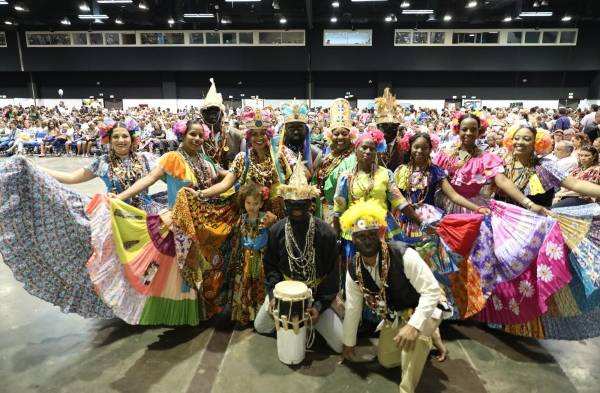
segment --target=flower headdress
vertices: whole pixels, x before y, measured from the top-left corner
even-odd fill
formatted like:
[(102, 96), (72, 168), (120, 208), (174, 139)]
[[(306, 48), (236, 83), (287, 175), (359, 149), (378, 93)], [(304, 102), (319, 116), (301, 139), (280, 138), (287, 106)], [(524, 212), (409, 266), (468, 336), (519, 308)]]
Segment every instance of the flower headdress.
[[(552, 136), (548, 131), (541, 128), (537, 128), (535, 135), (534, 152), (539, 156), (544, 156), (548, 154), (552, 151), (553, 143)], [(506, 132), (504, 136), (503, 142), (503, 146), (509, 151), (513, 151), (513, 141), (515, 134), (521, 129), (525, 127), (517, 124), (510, 127)]]
[(400, 141), (400, 146), (401, 150), (406, 151), (410, 151), (411, 146), (410, 143), (411, 139), (414, 135), (421, 134), (426, 134), (430, 137), (432, 151), (436, 151), (440, 145), (441, 141), (438, 135), (429, 133), (421, 132), (414, 133), (411, 129), (405, 133), (403, 137)]
[(387, 212), (373, 199), (361, 200), (354, 204), (344, 212), (340, 218), (340, 227), (343, 232), (348, 233), (352, 233), (366, 230), (377, 229), (383, 234), (387, 226), (386, 216)]
[[(468, 115), (468, 113), (459, 112), (455, 112), (452, 117), (451, 123), (452, 127), (453, 134), (458, 134), (460, 130), (460, 122), (462, 117)], [(470, 114), (475, 117), (479, 122), (479, 135), (482, 135), (486, 130), (488, 126), (487, 118), (481, 117), (476, 113), (474, 112)]]
[[(99, 130), (98, 134), (100, 139), (100, 144), (106, 144), (110, 143), (110, 136), (113, 129), (117, 127), (120, 124), (110, 117), (105, 117), (103, 123), (99, 126)], [(140, 130), (140, 128), (136, 120), (130, 117), (129, 117), (122, 123), (120, 123), (123, 127), (127, 129), (131, 137), (133, 143), (136, 143), (138, 141)]]
[(178, 138), (182, 138), (185, 134), (187, 130), (187, 122), (184, 120), (177, 120), (174, 124), (172, 128), (172, 130), (174, 133)]
[(376, 145), (376, 151), (379, 153), (383, 153), (387, 151), (387, 146), (384, 133), (376, 128), (374, 129), (370, 125), (367, 130), (358, 136), (354, 143), (354, 147), (357, 148), (364, 140), (369, 139), (373, 139)]

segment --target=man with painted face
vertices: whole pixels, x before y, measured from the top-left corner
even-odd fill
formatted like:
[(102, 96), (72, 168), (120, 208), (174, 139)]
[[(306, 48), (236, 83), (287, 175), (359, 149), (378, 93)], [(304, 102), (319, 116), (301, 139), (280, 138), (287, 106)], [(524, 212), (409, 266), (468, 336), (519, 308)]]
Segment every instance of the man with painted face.
[(343, 230), (352, 233), (352, 238), (357, 251), (350, 261), (346, 275), (346, 292), (345, 315), (343, 325), (343, 336), (344, 346), (342, 355), (345, 360), (352, 362), (364, 360), (355, 354), (356, 336), (362, 312), (363, 302), (381, 318), (381, 329), (378, 347), (378, 361), (385, 367), (401, 366), (402, 376), (400, 387), (400, 393), (410, 393), (414, 391), (418, 383), (432, 344), (431, 336), (441, 321), (441, 309), (437, 308), (441, 293), (439, 285), (430, 269), (415, 250), (407, 247), (402, 242), (385, 242), (386, 211), (376, 203), (368, 200), (355, 204), (342, 215), (340, 221)]
[(211, 86), (203, 102), (201, 109), (201, 114), (204, 121), (211, 129), (211, 135), (209, 140), (205, 141), (203, 148), (205, 153), (224, 168), (228, 169), (229, 165), (240, 151), (243, 138), (241, 133), (237, 132), (233, 129), (224, 127), (224, 107), (221, 93), (217, 93), (216, 87), (213, 78), (210, 78)]
[[(285, 145), (289, 149), (295, 154), (301, 153), (302, 160), (309, 171), (312, 174), (316, 162), (321, 160), (321, 151), (318, 147), (311, 144), (310, 137), (310, 131), (308, 127), (308, 114), (309, 110), (307, 104), (299, 104), (295, 102), (291, 104), (286, 103), (281, 108), (281, 113), (284, 118), (284, 124), (280, 134), (281, 135), (277, 142), (279, 146)], [(278, 146), (277, 152), (282, 151)]]
[(379, 156), (379, 164), (386, 167), (392, 171), (405, 162), (405, 155), (408, 153), (401, 149), (400, 141), (404, 135), (405, 128), (400, 128), (400, 117), (399, 108), (396, 102), (396, 98), (390, 93), (390, 89), (386, 87), (382, 96), (375, 99), (375, 120), (377, 124), (377, 128), (384, 133), (387, 146), (387, 151)]
[(305, 169), (300, 158), (288, 183), (288, 185), (280, 185), (279, 192), (284, 199), (287, 216), (270, 228), (268, 242), (264, 257), (265, 283), (268, 295), (256, 316), (254, 326), (257, 332), (263, 334), (271, 334), (275, 328), (272, 314), (274, 303), (273, 291), (276, 284), (284, 280), (292, 280), (304, 282), (312, 291), (314, 302), (308, 310), (314, 328), (335, 352), (342, 353), (342, 322), (338, 316), (330, 307), (339, 289), (338, 253), (336, 243), (336, 236), (332, 228), (326, 222), (311, 215), (310, 208), (312, 199), (320, 195), (316, 186), (309, 185), (305, 176)]

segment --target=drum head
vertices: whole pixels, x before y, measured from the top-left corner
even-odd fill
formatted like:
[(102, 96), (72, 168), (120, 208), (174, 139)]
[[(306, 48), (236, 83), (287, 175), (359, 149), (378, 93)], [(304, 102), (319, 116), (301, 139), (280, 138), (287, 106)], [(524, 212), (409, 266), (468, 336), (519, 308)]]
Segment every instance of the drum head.
[(296, 281), (283, 281), (276, 284), (273, 293), (275, 298), (284, 299), (305, 299), (311, 296), (308, 289), (307, 285), (302, 282)]

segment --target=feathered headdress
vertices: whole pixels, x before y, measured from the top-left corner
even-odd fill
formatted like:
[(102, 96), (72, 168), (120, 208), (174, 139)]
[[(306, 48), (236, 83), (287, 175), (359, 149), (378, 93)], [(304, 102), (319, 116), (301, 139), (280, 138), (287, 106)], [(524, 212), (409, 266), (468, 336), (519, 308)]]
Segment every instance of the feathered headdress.
[(377, 124), (386, 123), (400, 123), (399, 109), (399, 105), (397, 104), (396, 99), (391, 93), (389, 87), (386, 87), (382, 96), (375, 99), (375, 112), (376, 110), (375, 120)]
[[(538, 156), (544, 156), (548, 154), (552, 151), (553, 143), (552, 137), (548, 131), (541, 128), (536, 128), (534, 150)], [(513, 151), (513, 142), (515, 134), (522, 128), (525, 128), (522, 126), (517, 124), (510, 127), (506, 132), (504, 136), (503, 142), (503, 146), (509, 151)]]
[(340, 227), (343, 232), (347, 233), (351, 233), (366, 230), (377, 229), (384, 232), (387, 226), (386, 217), (388, 212), (372, 199), (368, 200), (360, 200), (354, 204), (344, 212), (340, 218)]
[(280, 185), (278, 189), (278, 194), (287, 200), (305, 200), (314, 198), (320, 196), (320, 191), (315, 185), (309, 185), (306, 177), (304, 164), (302, 160), (302, 155), (299, 154), (291, 176), (287, 184)]

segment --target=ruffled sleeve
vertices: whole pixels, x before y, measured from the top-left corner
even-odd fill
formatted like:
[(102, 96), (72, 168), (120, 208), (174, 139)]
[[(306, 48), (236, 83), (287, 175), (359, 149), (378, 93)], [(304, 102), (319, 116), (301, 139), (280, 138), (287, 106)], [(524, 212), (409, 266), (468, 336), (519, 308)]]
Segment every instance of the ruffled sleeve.
[(434, 165), (431, 166), (431, 183), (434, 187), (438, 185), (437, 184), (448, 176), (445, 170), (441, 168), (441, 167), (434, 164)]
[(96, 157), (85, 169), (96, 176), (102, 178), (107, 176), (108, 170), (108, 164), (106, 155), (101, 155), (103, 156)]
[(181, 154), (177, 152), (173, 151), (167, 153), (160, 157), (158, 161), (158, 165), (169, 175), (175, 178), (182, 180), (186, 179), (187, 167), (185, 160)]
[(406, 199), (400, 191), (394, 179), (394, 175), (391, 170), (387, 170), (388, 176), (388, 181), (386, 193), (387, 199), (390, 204), (391, 208), (394, 209), (401, 210), (408, 206), (408, 203)]
[(442, 150), (434, 157), (432, 161), (434, 165), (438, 166), (447, 171), (449, 171), (450, 167), (450, 157), (446, 151)]
[(496, 155), (488, 152), (482, 152), (481, 154), (468, 160), (464, 166), (455, 172), (452, 182), (453, 184), (462, 185), (471, 185), (475, 184), (482, 185), (488, 183), (499, 173), (504, 173), (504, 164), (502, 159)]

